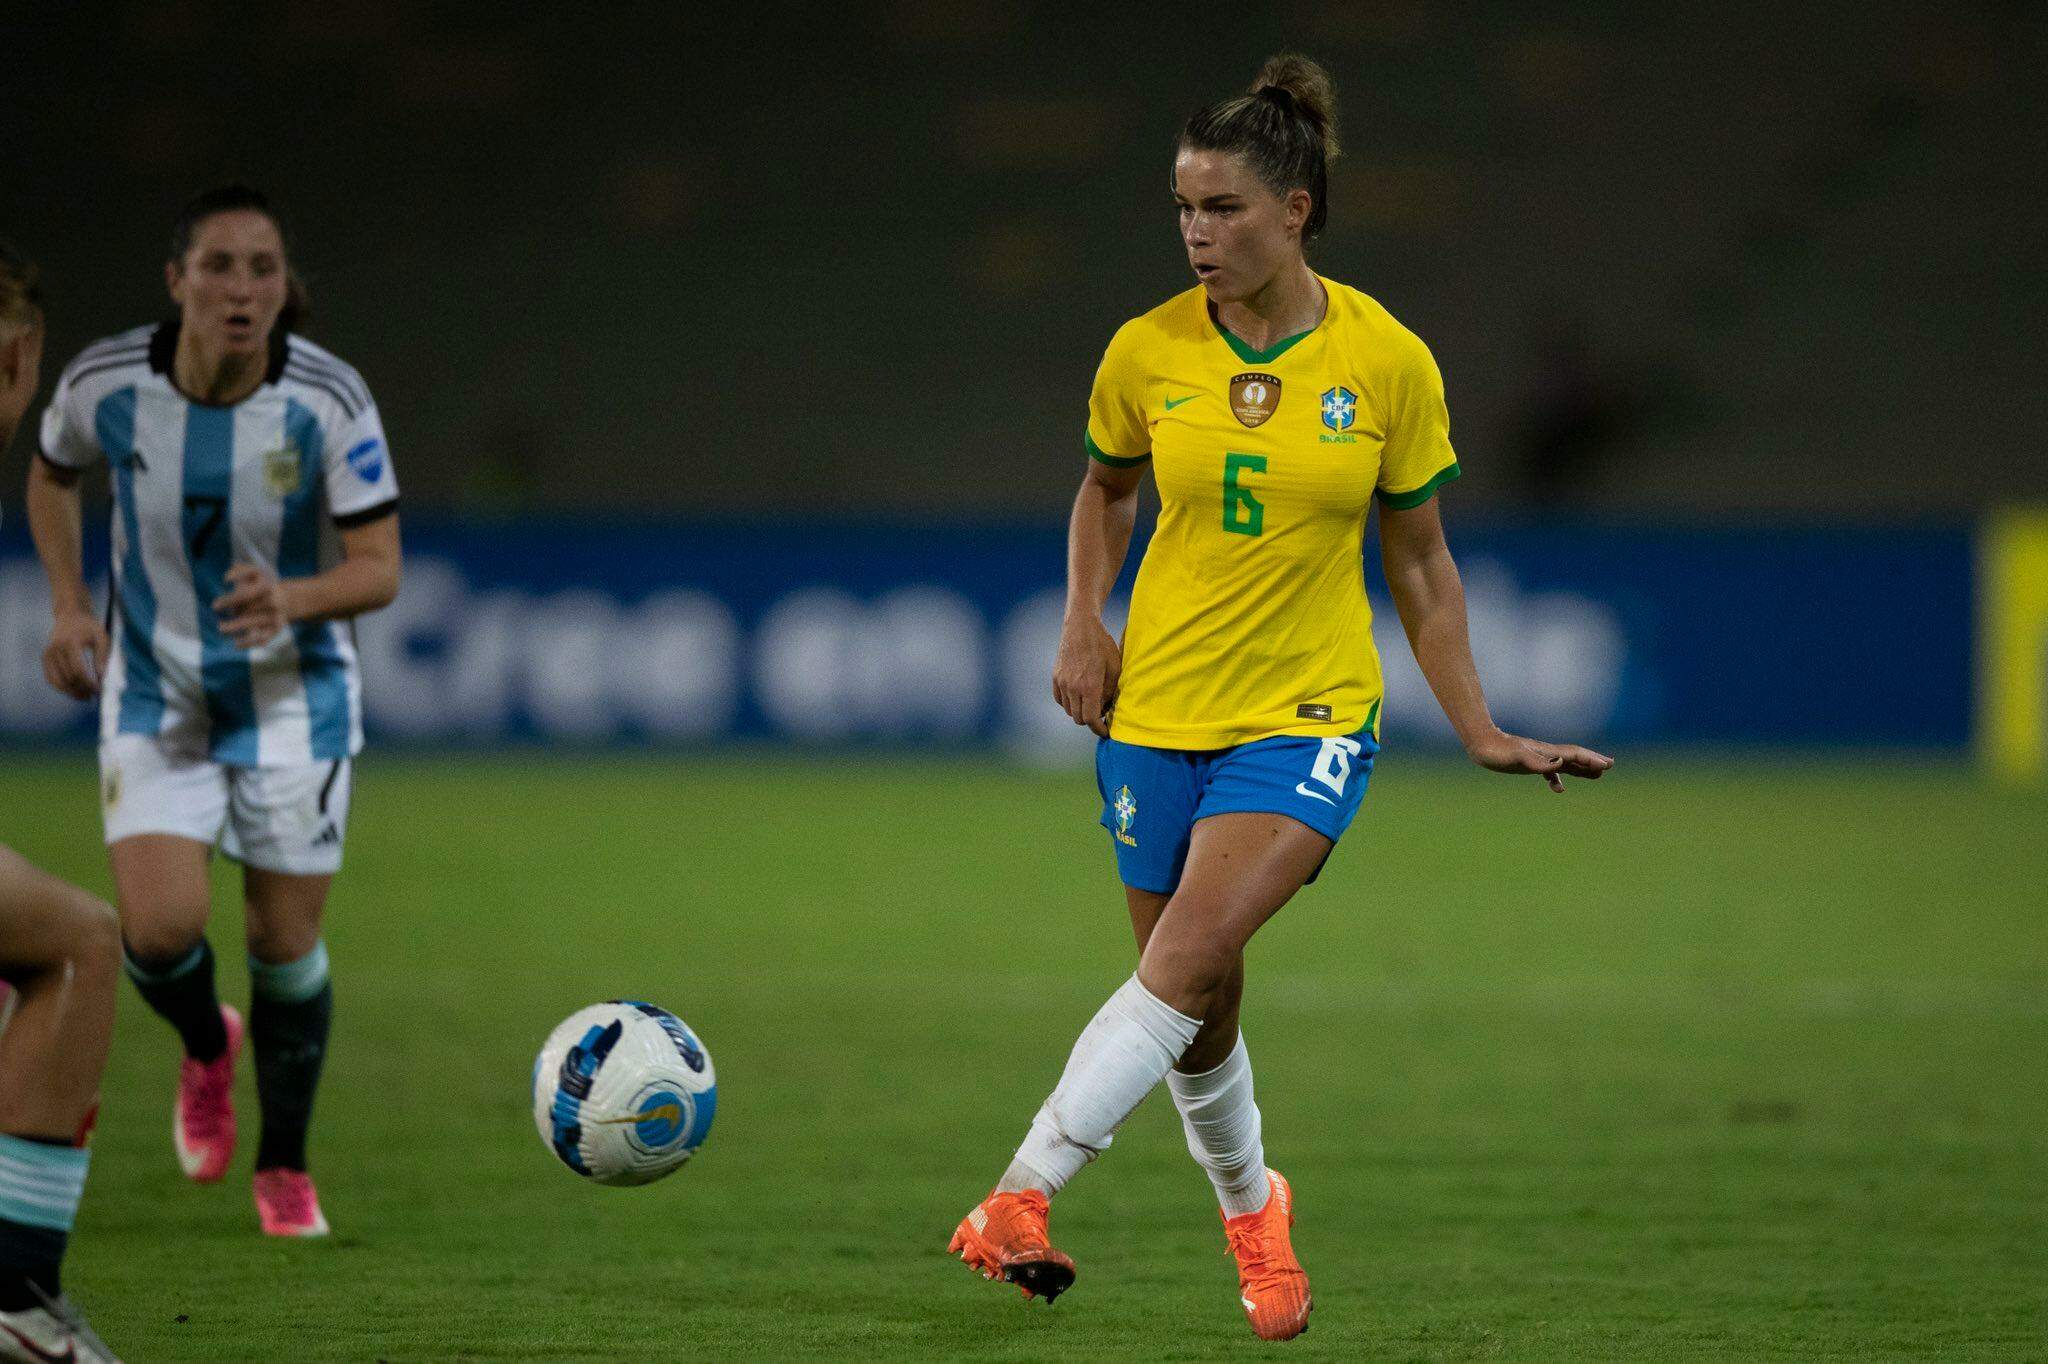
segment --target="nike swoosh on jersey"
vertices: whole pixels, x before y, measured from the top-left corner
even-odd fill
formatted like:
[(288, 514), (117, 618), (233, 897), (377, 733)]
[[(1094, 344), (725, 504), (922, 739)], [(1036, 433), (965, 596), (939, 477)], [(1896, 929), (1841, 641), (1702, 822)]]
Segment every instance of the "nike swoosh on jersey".
[(1202, 395), (1196, 394), (1178, 398), (1165, 398), (1165, 409), (1169, 411)]
[(1299, 783), (1295, 789), (1297, 793), (1330, 804), (1334, 806), (1337, 802), (1330, 797), (1312, 789), (1305, 783)]

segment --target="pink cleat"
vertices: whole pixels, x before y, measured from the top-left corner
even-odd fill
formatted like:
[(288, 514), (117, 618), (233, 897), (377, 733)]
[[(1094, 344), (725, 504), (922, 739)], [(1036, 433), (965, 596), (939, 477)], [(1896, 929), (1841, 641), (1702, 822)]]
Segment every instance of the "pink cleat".
[(256, 1171), (254, 1178), (254, 1195), (264, 1235), (278, 1237), (307, 1238), (325, 1236), (330, 1230), (321, 1210), (314, 1185), (307, 1172), (282, 1168)]
[(220, 1008), (228, 1042), (220, 1056), (207, 1063), (188, 1058), (183, 1059), (173, 1125), (174, 1145), (182, 1172), (195, 1182), (210, 1183), (221, 1179), (233, 1155), (236, 1142), (236, 1126), (232, 1097), (234, 1067), (245, 1035), (241, 1016), (233, 1007), (223, 1004)]

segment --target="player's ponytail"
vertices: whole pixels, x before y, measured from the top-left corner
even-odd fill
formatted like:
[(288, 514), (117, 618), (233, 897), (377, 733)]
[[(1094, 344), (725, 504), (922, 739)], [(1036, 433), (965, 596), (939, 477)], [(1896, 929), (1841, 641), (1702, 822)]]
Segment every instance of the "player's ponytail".
[(312, 316), (312, 304), (308, 287), (297, 269), (288, 266), (286, 274), (286, 298), (277, 320), (276, 327), (281, 332), (303, 333)]
[(1330, 77), (1319, 64), (1300, 54), (1282, 53), (1266, 60), (1248, 93), (1212, 104), (1192, 115), (1180, 134), (1179, 147), (1239, 155), (1275, 193), (1284, 194), (1298, 188), (1308, 192), (1313, 203), (1303, 230), (1304, 241), (1318, 236), (1327, 220), (1327, 167), (1339, 154), (1335, 92)]

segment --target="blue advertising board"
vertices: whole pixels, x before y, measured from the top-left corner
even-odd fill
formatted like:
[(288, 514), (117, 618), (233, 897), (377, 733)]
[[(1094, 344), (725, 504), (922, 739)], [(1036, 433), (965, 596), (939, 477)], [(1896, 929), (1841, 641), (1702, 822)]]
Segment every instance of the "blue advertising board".
[[(406, 584), (396, 605), (359, 623), (370, 731), (377, 740), (479, 745), (513, 741), (676, 744), (763, 737), (807, 744), (996, 746), (1024, 758), (1057, 761), (1086, 752), (1088, 741), (1051, 702), (1049, 674), (1062, 611), (1063, 531), (1053, 527), (688, 526), (599, 522), (463, 523), (408, 517)], [(1968, 741), (1972, 646), (1971, 536), (1965, 528), (1720, 530), (1636, 527), (1499, 525), (1456, 530), (1452, 541), (1465, 577), (1476, 657), (1499, 719), (1509, 728), (1618, 745), (1649, 742), (1958, 746)], [(48, 624), (47, 593), (18, 519), (0, 529), (0, 739), (90, 738), (88, 709), (48, 691), (37, 659)], [(1450, 739), (1414, 665), (1374, 565), (1368, 571), (1389, 687), (1383, 735), (1391, 743)]]

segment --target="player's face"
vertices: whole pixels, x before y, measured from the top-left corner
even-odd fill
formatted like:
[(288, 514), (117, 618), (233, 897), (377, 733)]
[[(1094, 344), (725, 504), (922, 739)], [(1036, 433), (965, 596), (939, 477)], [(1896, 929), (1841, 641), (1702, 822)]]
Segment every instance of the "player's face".
[(207, 217), (196, 226), (187, 255), (167, 268), (170, 296), (181, 307), (183, 328), (222, 354), (262, 354), (267, 348), (270, 333), (287, 299), (286, 255), (278, 227), (266, 214), (252, 210), (230, 210)]
[(1236, 302), (1255, 296), (1301, 255), (1301, 233), (1310, 202), (1305, 190), (1276, 195), (1240, 157), (1228, 152), (1182, 148), (1175, 161), (1173, 184), (1181, 233), (1190, 264), (1213, 302)]

